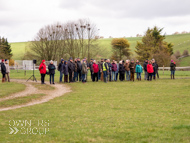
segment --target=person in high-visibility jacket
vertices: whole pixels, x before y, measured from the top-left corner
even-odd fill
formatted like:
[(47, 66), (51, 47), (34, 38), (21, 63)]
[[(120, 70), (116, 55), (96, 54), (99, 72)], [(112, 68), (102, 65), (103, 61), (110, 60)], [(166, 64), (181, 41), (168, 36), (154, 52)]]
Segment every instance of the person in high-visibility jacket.
[(107, 73), (109, 69), (109, 68), (106, 62), (107, 62), (107, 59), (104, 59), (104, 61), (102, 65), (102, 69), (104, 77), (104, 82), (107, 83)]

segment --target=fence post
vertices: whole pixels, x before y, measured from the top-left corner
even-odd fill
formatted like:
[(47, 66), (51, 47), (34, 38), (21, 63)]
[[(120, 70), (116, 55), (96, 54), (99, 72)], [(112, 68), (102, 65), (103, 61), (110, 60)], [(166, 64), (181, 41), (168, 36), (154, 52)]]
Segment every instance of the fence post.
[(163, 76), (164, 74), (164, 64), (163, 66)]

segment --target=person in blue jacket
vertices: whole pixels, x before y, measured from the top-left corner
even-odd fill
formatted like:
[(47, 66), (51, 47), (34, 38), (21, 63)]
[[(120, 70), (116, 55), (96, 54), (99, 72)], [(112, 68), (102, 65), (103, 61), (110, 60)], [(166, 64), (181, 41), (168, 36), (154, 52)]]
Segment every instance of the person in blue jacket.
[(140, 66), (140, 62), (138, 62), (136, 66), (135, 72), (137, 73), (137, 80), (141, 80), (141, 74), (143, 71), (143, 69), (141, 65)]

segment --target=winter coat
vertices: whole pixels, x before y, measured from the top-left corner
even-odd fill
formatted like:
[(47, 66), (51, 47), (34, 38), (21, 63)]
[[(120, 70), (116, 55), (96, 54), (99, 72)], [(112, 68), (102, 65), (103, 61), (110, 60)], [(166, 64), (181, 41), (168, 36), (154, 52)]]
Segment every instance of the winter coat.
[(69, 60), (67, 66), (68, 64), (68, 72), (70, 73), (74, 71), (74, 67), (72, 62), (70, 61)]
[(153, 73), (154, 71), (152, 64), (148, 64), (147, 67), (147, 72), (149, 73)]
[(110, 73), (112, 70), (112, 64), (111, 63), (107, 63), (109, 70)]
[(55, 74), (55, 70), (56, 68), (54, 64), (49, 64), (48, 66), (49, 74)]
[(82, 65), (80, 61), (77, 61), (77, 70), (79, 73), (82, 69)]
[(119, 72), (123, 74), (125, 73), (125, 69), (123, 64), (119, 64)]
[(135, 63), (132, 63), (132, 61), (129, 65), (130, 71), (131, 73), (135, 73)]
[(96, 64), (94, 63), (92, 67), (93, 67), (93, 71), (94, 73), (98, 73), (99, 69), (99, 68), (98, 64)]
[(64, 72), (63, 71), (63, 67), (64, 65), (63, 61), (65, 60), (62, 59), (58, 66), (58, 71)]
[(176, 64), (172, 63), (170, 65), (170, 71), (175, 71), (176, 70), (175, 66), (176, 68)]
[(64, 64), (64, 71), (63, 69), (64, 73), (63, 71), (64, 75), (68, 75), (68, 64)]
[(136, 73), (142, 73), (143, 71), (142, 66), (140, 65), (136, 65), (136, 71), (135, 69)]
[(129, 65), (129, 63), (125, 63), (124, 66), (126, 71), (129, 71), (130, 70)]
[(46, 65), (43, 63), (41, 63), (39, 67), (39, 70), (41, 74), (46, 74)]
[(10, 73), (10, 71), (9, 64), (7, 63), (5, 63), (6, 71), (6, 73)]
[(156, 62), (152, 64), (155, 75), (158, 71), (158, 65), (156, 63)]
[(115, 71), (113, 72), (117, 71), (117, 65), (114, 63), (112, 63), (112, 71)]
[(99, 72), (101, 69), (101, 62), (98, 62)]
[(146, 73), (147, 71), (147, 66), (148, 62), (144, 62), (143, 64), (143, 68)]
[(74, 72), (77, 72), (77, 61), (74, 62), (75, 65)]
[(6, 68), (4, 63), (2, 61), (1, 64), (1, 72), (2, 74), (6, 74)]
[(93, 70), (93, 66), (92, 68), (93, 62), (91, 62), (90, 61), (89, 66), (91, 73)]
[(83, 62), (82, 65), (82, 74), (87, 74), (87, 67), (86, 63)]

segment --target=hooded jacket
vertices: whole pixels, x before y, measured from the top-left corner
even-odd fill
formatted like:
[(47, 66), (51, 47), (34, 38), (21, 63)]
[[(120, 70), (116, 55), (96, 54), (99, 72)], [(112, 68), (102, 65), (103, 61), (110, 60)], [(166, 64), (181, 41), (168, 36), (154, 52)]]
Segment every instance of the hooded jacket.
[(2, 61), (1, 64), (1, 72), (2, 74), (6, 74), (6, 68), (4, 63)]
[(10, 73), (10, 68), (8, 63), (5, 63), (6, 71), (6, 73)]
[(58, 71), (63, 72), (63, 68), (64, 64), (63, 61), (65, 60), (62, 59), (58, 66)]
[(48, 66), (49, 74), (55, 74), (55, 69), (56, 69), (55, 65), (50, 63)]
[(143, 71), (142, 66), (140, 65), (136, 65), (136, 71), (135, 69), (136, 73), (142, 73)]
[(170, 71), (175, 71), (176, 69), (175, 68), (176, 66), (177, 65), (172, 62), (170, 65)]
[(147, 72), (149, 73), (153, 73), (154, 72), (152, 64), (148, 64), (147, 67)]
[(40, 63), (39, 70), (41, 74), (46, 74), (46, 66), (43, 62), (45, 62), (45, 60), (42, 60), (42, 61), (41, 65)]

